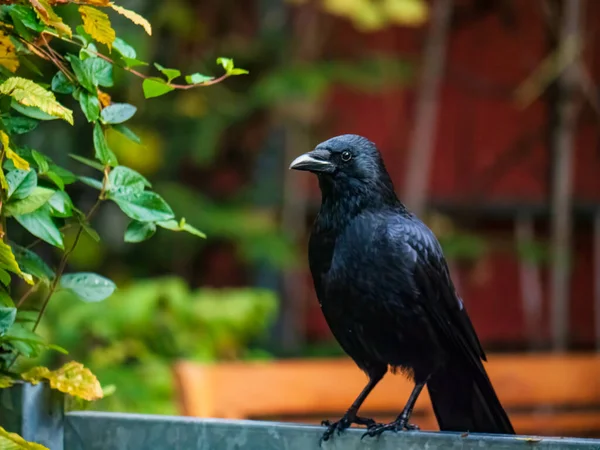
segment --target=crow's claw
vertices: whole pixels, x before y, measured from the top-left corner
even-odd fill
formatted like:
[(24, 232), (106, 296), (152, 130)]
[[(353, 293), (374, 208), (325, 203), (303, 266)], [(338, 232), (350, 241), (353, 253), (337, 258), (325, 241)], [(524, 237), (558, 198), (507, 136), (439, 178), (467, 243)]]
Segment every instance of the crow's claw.
[(404, 430), (409, 431), (418, 431), (419, 427), (416, 425), (408, 423), (404, 420), (397, 420), (386, 425), (378, 424), (374, 426), (369, 426), (367, 432), (365, 432), (361, 438), (361, 441), (365, 436), (374, 437), (380, 436), (384, 432), (390, 430), (395, 432)]
[(322, 436), (320, 440), (320, 445), (325, 441), (329, 440), (336, 431), (338, 435), (343, 431), (351, 426), (351, 424), (365, 425), (369, 429), (383, 425), (379, 424), (372, 419), (368, 418), (358, 417), (359, 416), (352, 417), (344, 416), (338, 421), (333, 423), (328, 420), (324, 420), (321, 422), (322, 426), (328, 427)]

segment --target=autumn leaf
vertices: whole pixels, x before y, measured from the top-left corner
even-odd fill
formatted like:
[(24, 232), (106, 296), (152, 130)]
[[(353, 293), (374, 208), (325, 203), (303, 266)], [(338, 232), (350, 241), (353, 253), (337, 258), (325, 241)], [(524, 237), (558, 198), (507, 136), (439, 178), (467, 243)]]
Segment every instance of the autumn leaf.
[(108, 107), (111, 103), (111, 98), (109, 94), (105, 92), (98, 90), (98, 98), (103, 108)]
[[(8, 184), (3, 170), (1, 166), (0, 169), (0, 187), (3, 189), (8, 189)], [(0, 237), (1, 238), (3, 238), (3, 233)]]
[(33, 106), (50, 115), (63, 119), (73, 125), (73, 115), (72, 111), (60, 104), (56, 99), (53, 93), (45, 89), (31, 80), (19, 77), (10, 77), (0, 85), (0, 94), (8, 95), (12, 97), (19, 103), (25, 106)]
[(5, 388), (11, 387), (14, 383), (14, 380), (8, 376), (0, 375), (0, 389)]
[(0, 29), (0, 65), (5, 67), (13, 73), (17, 70), (19, 66), (19, 62), (15, 47), (9, 36)]
[(88, 6), (80, 6), (79, 11), (83, 20), (84, 26), (84, 30), (97, 41), (105, 44), (111, 49), (112, 44), (116, 38), (116, 34), (111, 25), (110, 19), (107, 14), (95, 8)]
[(0, 449), (15, 450), (49, 450), (48, 448), (40, 444), (27, 441), (17, 434), (9, 432), (2, 427), (0, 427)]
[(136, 24), (142, 26), (148, 35), (152, 35), (152, 31), (151, 24), (147, 20), (140, 15), (132, 11), (122, 7), (114, 4), (115, 3), (110, 3), (110, 7), (120, 14), (124, 16)]
[(22, 170), (29, 170), (30, 168), (29, 164), (26, 160), (21, 157), (10, 148), (10, 142), (9, 137), (4, 131), (0, 131), (0, 141), (2, 145), (7, 157), (12, 160), (16, 168)]
[(79, 362), (71, 361), (58, 370), (52, 371), (45, 367), (35, 367), (22, 374), (22, 378), (30, 383), (35, 384), (45, 380), (49, 381), (50, 387), (64, 393), (90, 401), (96, 400), (103, 397), (103, 390), (98, 380), (93, 373)]
[[(0, 268), (10, 271), (16, 274), (25, 280), (28, 284), (33, 285), (33, 277), (29, 274), (22, 272), (22, 271), (18, 264), (10, 246), (2, 241), (0, 241)], [(0, 375), (0, 384), (3, 378)], [(0, 387), (2, 387), (1, 383)]]
[(49, 3), (48, 0), (28, 0), (34, 8), (37, 15), (46, 25), (53, 27), (58, 31), (70, 37), (72, 36), (72, 31), (69, 26), (65, 24), (60, 16), (58, 16)]

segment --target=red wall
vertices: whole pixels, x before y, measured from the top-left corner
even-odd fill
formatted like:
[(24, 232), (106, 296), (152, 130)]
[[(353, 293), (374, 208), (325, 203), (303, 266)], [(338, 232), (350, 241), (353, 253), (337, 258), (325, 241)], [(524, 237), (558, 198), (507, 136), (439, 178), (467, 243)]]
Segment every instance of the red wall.
[[(538, 2), (520, 0), (512, 3), (518, 7), (513, 25), (505, 25), (498, 14), (493, 13), (470, 22), (466, 19), (453, 29), (449, 43), (446, 73), (442, 87), (430, 187), (431, 198), (467, 204), (488, 203), (547, 203), (549, 188), (549, 151), (546, 144), (547, 106), (542, 99), (525, 108), (518, 107), (513, 96), (516, 87), (531, 74), (547, 53), (544, 21)], [(378, 95), (369, 95), (344, 88), (334, 88), (328, 100), (330, 135), (352, 133), (365, 135), (378, 144), (397, 187), (401, 189), (414, 109), (414, 91), (400, 87)], [(467, 307), (482, 340), (497, 343), (520, 343), (525, 337), (516, 255), (496, 252), (475, 269), (460, 270), (460, 284)], [(336, 24), (336, 41), (328, 44), (331, 58), (353, 57), (373, 51), (386, 51), (416, 59), (420, 53), (424, 30), (397, 29), (361, 36), (346, 23), (341, 21)], [(578, 230), (575, 237), (576, 253), (572, 276), (571, 321), (572, 339), (578, 343), (590, 342), (593, 336), (591, 232)], [(576, 200), (600, 202), (600, 159), (596, 118), (587, 105), (583, 107), (576, 143), (574, 185)], [(315, 299), (311, 297), (310, 330), (314, 336), (328, 335)], [(595, 79), (600, 68), (592, 56), (600, 41), (596, 36), (596, 43), (586, 39), (586, 63)], [(544, 270), (544, 335), (548, 337), (548, 277)], [(600, 2), (588, 2), (588, 31), (594, 29), (593, 18), (600, 15)], [(483, 228), (482, 232), (512, 238), (512, 225), (507, 224), (502, 230)], [(313, 183), (312, 192), (318, 198), (318, 187)]]

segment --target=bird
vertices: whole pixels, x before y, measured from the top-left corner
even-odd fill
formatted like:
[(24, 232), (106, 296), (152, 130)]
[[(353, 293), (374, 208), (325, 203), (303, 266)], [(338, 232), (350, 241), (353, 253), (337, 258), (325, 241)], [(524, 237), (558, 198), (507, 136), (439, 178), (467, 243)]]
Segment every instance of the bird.
[[(423, 388), (426, 384), (440, 431), (514, 434), (513, 427), (497, 396), (483, 364), (487, 359), (464, 305), (453, 284), (441, 246), (434, 233), (399, 200), (381, 155), (375, 144), (364, 136), (344, 134), (325, 141), (293, 160), (289, 169), (311, 172), (317, 176), (321, 195), (321, 205), (311, 231), (308, 247), (308, 262), (319, 304), (330, 330), (341, 347), (368, 377), (367, 384), (340, 420), (334, 422), (322, 421), (327, 428), (320, 440), (324, 442), (354, 424), (367, 426), (364, 436), (376, 437), (388, 430), (399, 431), (420, 429), (409, 422), (412, 411)], [(414, 382), (414, 387), (403, 409), (392, 423), (382, 424), (358, 415), (359, 409), (367, 397), (388, 371), (402, 373)]]

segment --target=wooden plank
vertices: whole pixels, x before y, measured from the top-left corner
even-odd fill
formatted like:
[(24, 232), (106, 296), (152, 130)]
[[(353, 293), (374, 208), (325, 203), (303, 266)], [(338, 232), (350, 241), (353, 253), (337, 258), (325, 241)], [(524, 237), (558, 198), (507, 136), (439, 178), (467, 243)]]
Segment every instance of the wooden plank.
[[(258, 414), (310, 413), (345, 410), (367, 382), (366, 377), (349, 359), (335, 360), (289, 360), (274, 362), (228, 363), (213, 365), (202, 365), (185, 362), (179, 363), (175, 369), (185, 413), (203, 417), (213, 416), (233, 418), (245, 417)], [(530, 356), (492, 355), (486, 367), (501, 400), (507, 408), (537, 405), (559, 405), (582, 406), (600, 404), (600, 357), (593, 355), (540, 355)], [(401, 408), (411, 391), (413, 384), (401, 376), (394, 376), (390, 374), (376, 387), (363, 406), (365, 411), (381, 411)], [(429, 409), (428, 395), (425, 391), (417, 403), (416, 410)]]

